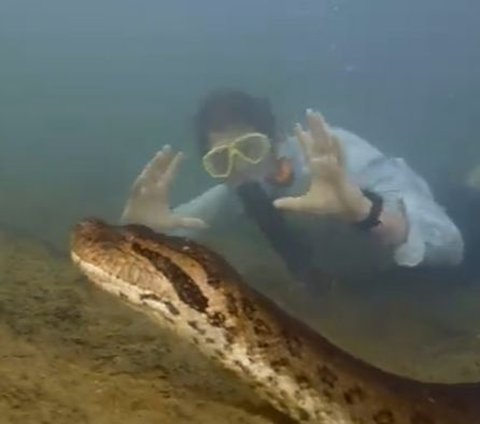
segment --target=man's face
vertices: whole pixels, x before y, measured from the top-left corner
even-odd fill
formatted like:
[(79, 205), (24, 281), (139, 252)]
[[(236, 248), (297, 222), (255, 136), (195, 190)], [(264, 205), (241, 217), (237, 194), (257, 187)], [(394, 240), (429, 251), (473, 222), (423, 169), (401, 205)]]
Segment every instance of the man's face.
[(263, 178), (269, 171), (272, 160), (271, 143), (266, 136), (257, 132), (253, 129), (248, 127), (237, 127), (217, 132), (209, 133), (209, 141), (210, 149), (208, 154), (208, 161), (210, 165), (215, 165), (217, 170), (226, 170), (225, 175), (216, 177), (227, 183), (236, 186), (245, 182)]

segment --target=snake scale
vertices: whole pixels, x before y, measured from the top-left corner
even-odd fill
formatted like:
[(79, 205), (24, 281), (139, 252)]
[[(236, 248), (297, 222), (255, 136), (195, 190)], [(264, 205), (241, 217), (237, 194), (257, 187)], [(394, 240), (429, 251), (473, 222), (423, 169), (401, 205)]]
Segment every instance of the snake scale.
[(264, 400), (280, 411), (301, 423), (338, 424), (471, 424), (480, 423), (475, 406), (479, 386), (464, 384), (438, 384), (424, 383), (390, 374), (367, 364), (343, 351), (304, 324), (288, 315), (271, 301), (246, 284), (230, 265), (219, 255), (204, 246), (189, 240), (157, 233), (145, 227), (136, 225), (115, 226), (95, 218), (82, 219), (73, 229), (71, 240), (71, 259), (87, 278), (104, 290), (122, 298), (132, 306), (136, 305), (160, 324), (195, 344), (201, 352), (246, 382)]

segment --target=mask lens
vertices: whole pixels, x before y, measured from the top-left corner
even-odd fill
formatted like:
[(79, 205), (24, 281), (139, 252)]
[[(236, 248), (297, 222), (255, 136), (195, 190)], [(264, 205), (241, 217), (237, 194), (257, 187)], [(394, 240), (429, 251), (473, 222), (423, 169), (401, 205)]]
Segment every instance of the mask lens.
[(262, 134), (251, 134), (244, 138), (243, 138), (236, 143), (236, 148), (242, 155), (246, 159), (254, 163), (260, 162), (265, 156), (268, 152), (270, 145), (268, 138)]
[(204, 162), (204, 166), (208, 173), (213, 176), (224, 176), (228, 174), (229, 168), (229, 160), (230, 162), (228, 147), (223, 147), (212, 151), (205, 156), (203, 162)]

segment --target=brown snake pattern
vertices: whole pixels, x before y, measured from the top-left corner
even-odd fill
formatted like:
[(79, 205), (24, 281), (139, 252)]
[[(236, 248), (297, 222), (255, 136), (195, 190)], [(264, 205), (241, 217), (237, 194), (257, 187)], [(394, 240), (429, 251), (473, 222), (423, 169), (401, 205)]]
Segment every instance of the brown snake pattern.
[(93, 218), (84, 220), (77, 224), (72, 232), (71, 247), (71, 259), (89, 279), (103, 289), (123, 298), (130, 304), (139, 305), (141, 310), (154, 318), (159, 324), (176, 332), (180, 337), (190, 340), (206, 355), (248, 383), (257, 394), (276, 408), (299, 422), (326, 424), (474, 424), (480, 422), (475, 406), (475, 394), (479, 394), (477, 386), (456, 384), (427, 384), (389, 374), (366, 364), (341, 350), (302, 323), (289, 316), (272, 302), (248, 286), (221, 257), (203, 246), (185, 239), (158, 234), (142, 226), (114, 226)]

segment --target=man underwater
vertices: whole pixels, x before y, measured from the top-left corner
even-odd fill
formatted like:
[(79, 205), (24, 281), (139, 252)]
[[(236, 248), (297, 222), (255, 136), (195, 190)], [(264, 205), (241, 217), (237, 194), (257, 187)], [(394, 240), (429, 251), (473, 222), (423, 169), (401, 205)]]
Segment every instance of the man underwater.
[[(460, 231), (443, 209), (435, 200), (427, 183), (400, 158), (390, 158), (358, 136), (344, 129), (329, 126), (320, 113), (308, 109), (306, 115), (307, 129), (297, 123), (293, 136), (278, 135), (269, 102), (235, 90), (214, 90), (201, 101), (195, 120), (196, 142), (201, 152), (204, 170), (219, 183), (192, 200), (175, 208), (170, 208), (168, 194), (182, 157), (182, 152), (173, 152), (169, 146), (164, 146), (144, 168), (133, 184), (121, 218), (122, 223), (144, 224), (155, 230), (189, 237), (199, 240), (216, 228), (222, 228), (220, 238), (235, 237), (241, 244), (242, 233), (235, 231), (246, 219), (257, 223), (283, 259), (293, 264), (290, 268), (293, 273), (325, 262), (325, 250), (332, 245), (337, 249), (332, 257), (338, 257), (340, 267), (351, 254), (352, 244), (347, 235), (364, 240), (356, 247), (363, 256), (369, 248), (375, 261), (380, 251), (393, 265), (402, 267), (458, 265), (462, 260), (464, 244)], [(220, 250), (228, 257), (228, 250)], [(263, 207), (268, 213), (258, 212)]]

